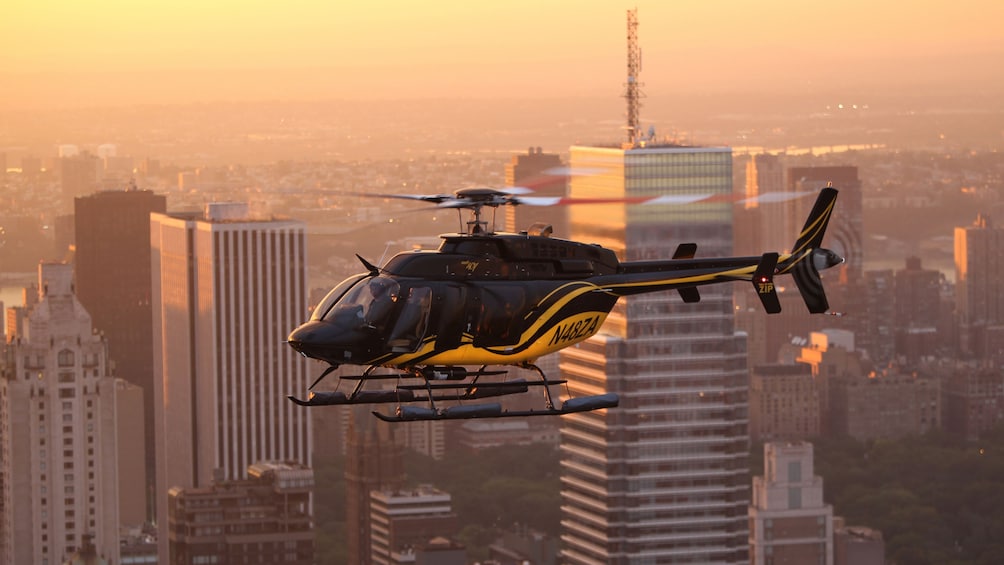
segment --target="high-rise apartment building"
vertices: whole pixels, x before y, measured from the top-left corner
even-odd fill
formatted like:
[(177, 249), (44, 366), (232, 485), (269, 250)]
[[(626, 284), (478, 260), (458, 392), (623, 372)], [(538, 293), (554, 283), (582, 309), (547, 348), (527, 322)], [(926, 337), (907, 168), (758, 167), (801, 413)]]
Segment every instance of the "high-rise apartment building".
[(959, 326), (960, 349), (963, 353), (982, 359), (998, 358), (1004, 356), (1004, 228), (996, 226), (990, 218), (981, 214), (971, 226), (955, 228), (956, 300), (957, 322)]
[(139, 417), (129, 422), (127, 416), (116, 412), (117, 381), (109, 374), (105, 340), (93, 330), (90, 316), (73, 294), (73, 271), (69, 264), (44, 263), (39, 266), (38, 298), (27, 301), (25, 317), (18, 319), (5, 350), (3, 376), (0, 380), (0, 563), (25, 563), (57, 565), (84, 545), (89, 536), (99, 554), (118, 560), (120, 484), (127, 479), (120, 476), (119, 460), (131, 455), (120, 450), (117, 434), (119, 425), (140, 425)]
[[(166, 500), (168, 488), (208, 487), (216, 472), (225, 479), (241, 479), (249, 465), (262, 460), (295, 461), (310, 466), (311, 429), (308, 411), (288, 401), (286, 395), (305, 391), (309, 384), (306, 362), (284, 343), (287, 334), (307, 316), (305, 226), (298, 221), (250, 218), (246, 204), (209, 204), (202, 215), (151, 214), (156, 458), (158, 500)], [(167, 524), (166, 504), (157, 504), (158, 524)], [(166, 558), (166, 535), (161, 538), (161, 558)]]
[[(686, 304), (676, 292), (655, 293), (622, 299), (609, 315), (599, 335), (561, 352), (561, 371), (573, 396), (612, 392), (620, 395), (620, 407), (562, 417), (561, 443), (562, 481), (562, 564), (747, 563), (748, 420), (745, 336), (734, 331), (732, 287), (714, 284), (700, 289), (700, 302)], [(713, 195), (729, 196), (732, 192), (732, 156), (729, 148), (653, 146), (641, 148), (572, 147), (570, 167), (593, 172), (571, 178), (571, 197), (619, 197)], [(667, 259), (680, 243), (697, 242), (699, 256), (728, 256), (732, 250), (732, 204), (726, 198), (686, 205), (597, 205), (576, 207), (571, 210), (572, 239), (597, 243), (615, 251), (621, 260)]]
[(895, 306), (896, 352), (910, 361), (914, 361), (923, 356), (935, 355), (939, 350), (946, 351), (948, 343), (946, 332), (941, 331), (942, 325), (941, 290), (943, 286), (944, 275), (939, 270), (923, 269), (920, 257), (907, 257), (905, 268), (896, 271), (894, 277)]
[(144, 483), (152, 493), (154, 484), (154, 405), (150, 225), (150, 213), (165, 213), (166, 197), (147, 190), (101, 192), (75, 199), (74, 227), (75, 243), (74, 263), (78, 298), (91, 315), (95, 327), (107, 337), (109, 358), (114, 363), (114, 375), (141, 388), (143, 392), (141, 405), (145, 415), (143, 430), (145, 460)]
[(823, 479), (814, 473), (812, 444), (806, 442), (786, 443), (769, 443), (764, 444), (764, 475), (753, 477), (753, 495), (749, 510), (750, 534), (750, 565), (761, 565), (787, 563), (834, 565), (833, 539), (834, 518), (832, 506), (823, 502)]

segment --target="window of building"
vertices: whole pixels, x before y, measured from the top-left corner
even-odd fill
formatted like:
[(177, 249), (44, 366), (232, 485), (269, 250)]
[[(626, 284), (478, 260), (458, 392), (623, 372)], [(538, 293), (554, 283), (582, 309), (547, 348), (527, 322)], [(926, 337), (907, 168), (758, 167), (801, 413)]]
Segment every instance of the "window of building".
[(795, 487), (788, 489), (788, 505), (789, 509), (800, 509), (802, 506), (802, 502), (801, 498), (802, 490), (803, 489)]
[(64, 349), (59, 352), (57, 356), (57, 362), (60, 367), (64, 367), (73, 366), (75, 361), (75, 356), (72, 350)]
[(788, 482), (802, 482), (802, 470), (801, 461), (789, 461), (788, 464)]

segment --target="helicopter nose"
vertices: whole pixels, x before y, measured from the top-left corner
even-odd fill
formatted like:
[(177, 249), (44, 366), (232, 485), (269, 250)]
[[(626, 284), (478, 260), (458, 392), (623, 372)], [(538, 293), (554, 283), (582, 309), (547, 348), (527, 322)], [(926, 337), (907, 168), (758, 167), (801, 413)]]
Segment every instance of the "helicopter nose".
[(330, 338), (330, 330), (324, 322), (313, 320), (305, 323), (298, 327), (290, 333), (287, 339), (287, 343), (296, 351), (305, 355), (312, 357), (315, 352), (317, 347), (322, 344)]

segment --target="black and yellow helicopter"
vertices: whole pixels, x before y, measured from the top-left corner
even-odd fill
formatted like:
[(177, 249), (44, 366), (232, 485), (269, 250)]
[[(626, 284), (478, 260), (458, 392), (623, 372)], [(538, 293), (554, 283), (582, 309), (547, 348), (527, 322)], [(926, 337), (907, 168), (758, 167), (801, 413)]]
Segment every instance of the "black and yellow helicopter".
[[(330, 291), (306, 322), (291, 332), (287, 341), (298, 353), (329, 364), (310, 389), (342, 364), (367, 367), (360, 375), (339, 375), (340, 382), (355, 382), (349, 391), (312, 391), (308, 399), (289, 398), (302, 406), (397, 403), (395, 414), (373, 413), (384, 421), (400, 421), (557, 415), (616, 407), (619, 400), (613, 393), (567, 399), (558, 407), (551, 397), (550, 386), (565, 382), (550, 379), (533, 363), (539, 358), (575, 344), (597, 334), (619, 297), (676, 289), (685, 302), (700, 301), (699, 286), (731, 281), (750, 281), (768, 314), (781, 311), (773, 280), (777, 274), (791, 274), (810, 313), (823, 313), (829, 308), (818, 272), (842, 263), (841, 256), (820, 246), (838, 191), (831, 187), (822, 189), (790, 253), (771, 252), (749, 257), (695, 258), (697, 243), (679, 243), (671, 260), (620, 261), (609, 248), (550, 237), (547, 228), (518, 233), (495, 233), (481, 215), (485, 208), (531, 203), (530, 197), (499, 189), (467, 188), (450, 195), (379, 195), (430, 202), (440, 207), (472, 211), (464, 233), (443, 235), (439, 250), (402, 252), (379, 268), (357, 255), (367, 271), (350, 277)], [(474, 400), (527, 392), (530, 387), (543, 387), (545, 408), (534, 410), (505, 410), (500, 403), (465, 403)], [(507, 373), (487, 368), (493, 366), (515, 366), (536, 371), (540, 380), (515, 379), (499, 381), (484, 377)], [(392, 389), (366, 389), (364, 383), (390, 379), (399, 381)]]

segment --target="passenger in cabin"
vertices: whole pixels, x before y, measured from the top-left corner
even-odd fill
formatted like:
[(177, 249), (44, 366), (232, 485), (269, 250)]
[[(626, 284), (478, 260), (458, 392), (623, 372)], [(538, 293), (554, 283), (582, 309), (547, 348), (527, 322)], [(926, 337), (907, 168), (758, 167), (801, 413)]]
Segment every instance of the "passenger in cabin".
[(391, 279), (383, 277), (376, 277), (368, 284), (371, 297), (364, 316), (365, 324), (382, 332), (387, 326), (389, 317), (397, 300), (399, 289), (399, 285)]

